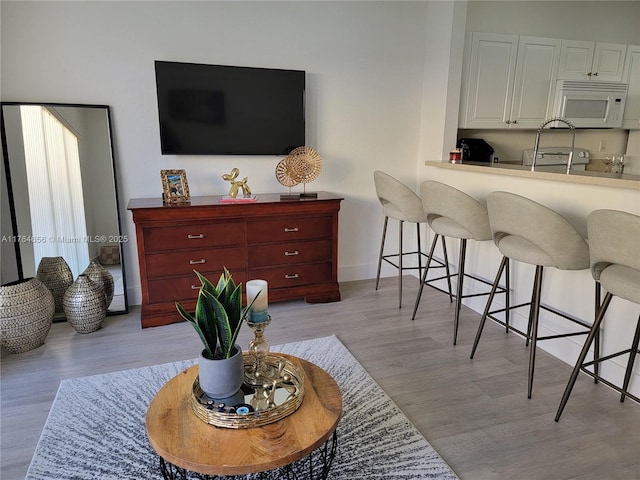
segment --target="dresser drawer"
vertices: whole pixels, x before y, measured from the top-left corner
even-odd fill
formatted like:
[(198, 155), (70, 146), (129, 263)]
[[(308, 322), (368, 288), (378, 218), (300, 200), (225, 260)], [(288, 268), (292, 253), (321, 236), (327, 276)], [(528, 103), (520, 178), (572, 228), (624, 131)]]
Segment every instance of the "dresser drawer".
[(159, 253), (146, 255), (146, 262), (147, 276), (151, 278), (156, 277), (189, 274), (196, 270), (200, 272), (209, 271), (222, 271), (225, 266), (233, 275), (235, 271), (245, 270), (245, 256), (243, 247), (232, 247), (230, 248), (204, 249), (199, 249), (169, 253)]
[(147, 228), (144, 232), (144, 242), (146, 253), (180, 249), (194, 249), (219, 246), (236, 245), (244, 245), (245, 224), (241, 222), (234, 223), (225, 223), (195, 224), (186, 226)]
[[(195, 273), (191, 275), (172, 278), (156, 279), (151, 279), (148, 281), (149, 291), (149, 303), (157, 303), (166, 302), (169, 298), (171, 302), (185, 300), (196, 299), (201, 285)], [(232, 272), (235, 284), (243, 282), (243, 293), (246, 280), (245, 275), (243, 271)], [(217, 270), (216, 272), (202, 272), (212, 283), (216, 284), (222, 272)]]
[(295, 265), (272, 268), (256, 269), (249, 269), (248, 274), (249, 278), (258, 278), (266, 280), (269, 284), (269, 288), (284, 288), (332, 281), (332, 267), (331, 262), (322, 262), (322, 263), (299, 265)]
[(252, 221), (247, 223), (247, 239), (249, 244), (253, 244), (275, 242), (290, 242), (299, 240), (319, 238), (332, 238), (333, 217), (329, 216), (320, 216), (318, 217), (294, 217), (270, 220)]
[(288, 243), (281, 243), (250, 246), (248, 250), (248, 264), (250, 268), (270, 266), (289, 265), (311, 262), (316, 262), (326, 260), (330, 260), (332, 255), (332, 242), (329, 240), (317, 240), (315, 241), (307, 241)]

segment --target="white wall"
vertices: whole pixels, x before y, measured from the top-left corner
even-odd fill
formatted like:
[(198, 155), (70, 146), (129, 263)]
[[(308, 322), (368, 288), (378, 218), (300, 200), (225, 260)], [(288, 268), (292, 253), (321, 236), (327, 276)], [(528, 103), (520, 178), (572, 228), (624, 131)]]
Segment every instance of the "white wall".
[[(165, 60), (298, 69), (307, 70), (307, 143), (318, 150), (323, 159), (323, 173), (308, 189), (331, 191), (345, 196), (340, 216), (339, 260), (341, 281), (375, 275), (377, 236), (382, 221), (372, 182), (373, 169), (392, 170), (398, 177), (410, 183), (414, 176), (418, 144), (427, 3), (301, 2), (2, 2), (2, 100), (109, 104), (112, 109), (124, 233), (135, 239), (135, 229), (125, 205), (130, 198), (161, 195), (160, 169), (185, 168), (192, 195), (225, 194), (229, 185), (219, 177), (237, 166), (255, 193), (286, 191), (273, 176), (279, 157), (164, 156), (160, 154), (153, 60)], [(126, 246), (127, 280), (133, 305), (140, 300), (136, 249), (133, 242)], [(372, 225), (362, 228), (364, 219), (371, 219)]]
[(555, 0), (551, 3), (547, 0), (533, 1), (479, 1), (471, 0), (468, 6), (466, 31), (471, 32), (504, 33), (509, 34), (616, 43), (640, 45), (640, 7), (636, 1), (617, 1), (613, 0), (595, 1)]

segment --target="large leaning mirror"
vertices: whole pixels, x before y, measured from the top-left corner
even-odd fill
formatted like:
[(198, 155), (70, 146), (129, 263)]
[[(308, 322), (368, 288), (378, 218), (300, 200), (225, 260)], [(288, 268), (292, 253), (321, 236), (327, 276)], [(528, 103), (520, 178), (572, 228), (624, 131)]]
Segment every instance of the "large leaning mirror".
[(85, 270), (91, 261), (96, 261), (112, 274), (114, 281), (114, 295), (107, 312), (111, 315), (128, 312), (122, 243), (118, 206), (110, 111), (109, 106), (97, 105), (47, 104), (3, 102), (1, 108), (3, 166), (1, 231), (2, 265), (1, 284), (35, 276), (41, 259), (45, 257), (62, 257), (70, 267), (74, 279)]

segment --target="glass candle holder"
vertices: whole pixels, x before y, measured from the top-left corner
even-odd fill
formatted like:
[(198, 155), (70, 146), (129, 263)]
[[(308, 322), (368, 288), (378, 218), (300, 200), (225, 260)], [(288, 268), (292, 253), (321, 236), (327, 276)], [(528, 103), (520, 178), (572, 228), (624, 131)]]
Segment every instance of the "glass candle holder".
[(270, 323), (272, 317), (268, 316), (266, 320), (258, 322), (247, 321), (247, 325), (253, 330), (254, 336), (249, 345), (249, 352), (253, 358), (253, 364), (250, 370), (245, 373), (246, 379), (253, 385), (262, 385), (266, 382), (270, 381), (273, 372), (270, 371), (270, 367), (266, 364), (265, 359), (271, 346), (264, 336), (264, 332), (266, 328)]

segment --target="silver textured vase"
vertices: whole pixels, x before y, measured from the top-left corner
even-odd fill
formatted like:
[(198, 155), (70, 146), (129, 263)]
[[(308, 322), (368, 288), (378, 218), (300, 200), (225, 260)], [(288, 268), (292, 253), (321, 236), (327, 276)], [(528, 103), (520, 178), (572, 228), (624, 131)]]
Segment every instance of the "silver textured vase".
[(37, 277), (24, 280), (11, 283), (0, 287), (0, 343), (12, 353), (22, 353), (37, 348), (44, 343), (53, 322), (55, 303), (52, 293)]
[(63, 303), (64, 310), (68, 323), (79, 333), (89, 333), (98, 330), (101, 326), (103, 321), (106, 316), (106, 298), (102, 288), (91, 280), (85, 274), (80, 274), (70, 287), (66, 291), (64, 296)]
[(55, 257), (42, 257), (39, 263), (36, 276), (52, 293), (55, 303), (55, 313), (63, 313), (63, 298), (66, 290), (73, 282), (73, 275), (69, 266), (62, 256)]
[(91, 261), (89, 265), (82, 274), (86, 275), (91, 280), (103, 289), (106, 299), (107, 310), (113, 299), (115, 286), (113, 277), (111, 273), (99, 263), (95, 261)]

